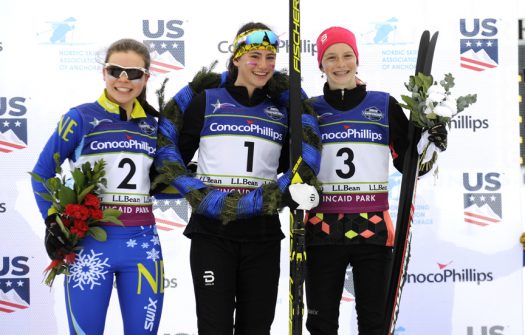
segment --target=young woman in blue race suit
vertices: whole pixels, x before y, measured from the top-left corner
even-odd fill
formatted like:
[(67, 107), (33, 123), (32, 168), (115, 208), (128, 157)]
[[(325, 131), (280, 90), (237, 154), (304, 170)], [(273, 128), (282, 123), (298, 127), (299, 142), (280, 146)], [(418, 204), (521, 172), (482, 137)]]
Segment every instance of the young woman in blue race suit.
[[(100, 224), (107, 234), (107, 241), (100, 242), (88, 236), (80, 242), (74, 263), (70, 265), (64, 282), (67, 314), (71, 334), (103, 334), (108, 306), (115, 282), (120, 304), (125, 334), (157, 334), (163, 303), (163, 260), (159, 238), (157, 234), (150, 195), (150, 170), (156, 150), (157, 128), (156, 112), (145, 100), (146, 85), (149, 78), (150, 56), (146, 45), (131, 39), (123, 39), (115, 42), (108, 48), (102, 71), (105, 89), (97, 100), (71, 108), (60, 120), (57, 128), (51, 136), (39, 157), (33, 171), (45, 179), (55, 176), (54, 154), (59, 153), (61, 162), (67, 159), (72, 165), (77, 167), (88, 161), (92, 163), (101, 159), (105, 159), (107, 185), (99, 196), (102, 207), (112, 207), (120, 210), (123, 227), (108, 222)], [(51, 259), (60, 259), (68, 247), (64, 241), (49, 202), (37, 196), (36, 200), (42, 215), (46, 220), (46, 249)], [(43, 184), (33, 181), (34, 192), (44, 192)]]

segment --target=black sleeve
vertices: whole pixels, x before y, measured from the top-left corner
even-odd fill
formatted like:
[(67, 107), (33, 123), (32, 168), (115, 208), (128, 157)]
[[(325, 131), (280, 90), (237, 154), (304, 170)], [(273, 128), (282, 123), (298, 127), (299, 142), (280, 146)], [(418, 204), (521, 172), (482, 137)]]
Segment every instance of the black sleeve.
[(190, 162), (199, 146), (200, 139), (200, 135), (204, 122), (204, 117), (206, 100), (206, 96), (205, 92), (202, 92), (194, 97), (188, 106), (183, 116), (183, 125), (180, 132), (179, 141), (179, 148), (182, 158), (186, 165)]
[(283, 142), (281, 153), (279, 161), (278, 173), (282, 173), (287, 171), (289, 169), (290, 165), (290, 143), (289, 132)]
[(390, 96), (389, 105), (389, 130), (390, 142), (389, 144), (394, 166), (398, 171), (402, 172), (404, 159), (409, 144), (408, 135), (408, 120), (402, 109), (397, 101), (394, 97)]

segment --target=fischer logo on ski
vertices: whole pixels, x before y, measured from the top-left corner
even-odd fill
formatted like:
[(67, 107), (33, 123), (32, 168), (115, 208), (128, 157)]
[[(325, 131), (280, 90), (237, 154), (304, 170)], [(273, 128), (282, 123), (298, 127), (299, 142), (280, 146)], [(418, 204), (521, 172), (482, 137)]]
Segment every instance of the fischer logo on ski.
[[(302, 120), (301, 69), (300, 22), (300, 0), (289, 0), (289, 36), (291, 37), (292, 47), (289, 56), (289, 108), (291, 137), (290, 150), (291, 165), (293, 166), (291, 183), (294, 184), (303, 182), (299, 172), (299, 167), (302, 161)], [(297, 209), (290, 212), (290, 256), (289, 301), (289, 334), (294, 335), (301, 335), (303, 327), (304, 304), (303, 299), (306, 259), (305, 238), (305, 222), (307, 211)]]

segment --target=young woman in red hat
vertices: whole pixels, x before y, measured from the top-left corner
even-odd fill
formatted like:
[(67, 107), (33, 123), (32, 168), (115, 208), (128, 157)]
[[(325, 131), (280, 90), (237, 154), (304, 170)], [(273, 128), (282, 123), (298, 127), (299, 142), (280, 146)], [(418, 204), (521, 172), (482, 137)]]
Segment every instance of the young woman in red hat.
[[(323, 197), (320, 206), (310, 211), (307, 224), (307, 272), (305, 285), (308, 311), (306, 326), (312, 335), (337, 334), (340, 303), (348, 265), (352, 266), (359, 334), (371, 335), (383, 334), (385, 318), (385, 301), (394, 237), (394, 227), (388, 211), (388, 195), (389, 155), (393, 158), (394, 166), (401, 172), (408, 143), (408, 120), (397, 101), (386, 92), (367, 91), (366, 85), (357, 78), (359, 56), (355, 35), (343, 27), (330, 27), (322, 32), (317, 40), (318, 59), (319, 67), (327, 79), (323, 89), (323, 95), (313, 98), (311, 102), (318, 117), (323, 145), (320, 171), (318, 177), (323, 186)], [(446, 131), (429, 139), (442, 149), (446, 149), (446, 135)]]

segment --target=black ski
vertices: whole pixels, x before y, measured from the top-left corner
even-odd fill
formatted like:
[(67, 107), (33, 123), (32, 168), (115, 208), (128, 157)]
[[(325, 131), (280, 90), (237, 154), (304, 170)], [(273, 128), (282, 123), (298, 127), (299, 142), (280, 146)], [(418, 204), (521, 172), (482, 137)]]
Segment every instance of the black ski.
[[(291, 133), (290, 140), (290, 154), (292, 169), (292, 183), (301, 183), (302, 179), (299, 173), (299, 167), (302, 161), (302, 122), (301, 118), (302, 112), (301, 81), (300, 13), (300, 0), (289, 0), (289, 38), (291, 46), (289, 52), (289, 80), (290, 84), (289, 93), (289, 99), (290, 129)], [(302, 335), (304, 309), (303, 294), (304, 291), (303, 286), (305, 274), (305, 263), (306, 259), (305, 242), (305, 219), (306, 211), (302, 210), (290, 211), (290, 267), (289, 290), (289, 334), (298, 335)]]
[[(406, 277), (406, 272), (408, 265), (410, 253), (411, 228), (415, 206), (415, 198), (417, 182), (417, 178), (419, 171), (419, 155), (417, 151), (417, 141), (421, 135), (422, 129), (416, 126), (410, 121), (408, 133), (409, 139), (409, 144), (403, 165), (403, 171), (399, 201), (395, 236), (391, 276), (387, 293), (386, 318), (386, 335), (393, 335), (398, 314), (402, 290)], [(435, 32), (431, 38), (429, 31), (424, 31), (421, 37), (418, 51), (415, 74), (422, 73), (430, 76), (432, 65), (434, 52), (439, 32)]]

